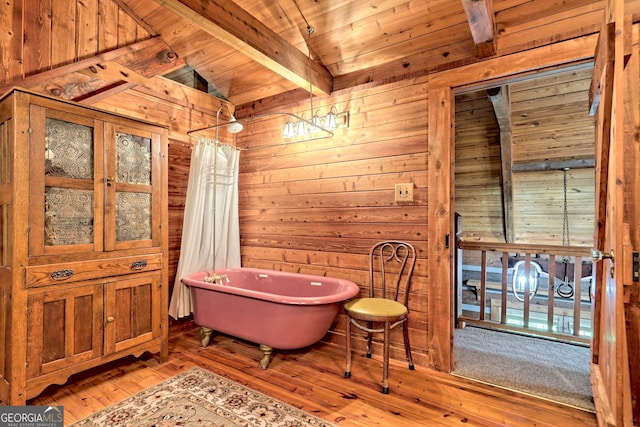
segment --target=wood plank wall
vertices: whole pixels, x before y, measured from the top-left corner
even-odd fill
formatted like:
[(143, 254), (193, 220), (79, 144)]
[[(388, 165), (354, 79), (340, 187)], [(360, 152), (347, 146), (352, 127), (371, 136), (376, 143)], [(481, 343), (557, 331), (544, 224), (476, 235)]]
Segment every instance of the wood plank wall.
[(500, 131), (492, 105), (485, 89), (455, 96), (455, 211), (462, 216), (463, 237), (479, 240), (505, 242), (505, 237), (502, 184), (502, 174), (500, 144)]
[(0, 15), (0, 26), (6, 34), (0, 40), (0, 85), (85, 58), (152, 37), (149, 31), (138, 23), (112, 0), (85, 1), (81, 0), (52, 1), (15, 0), (3, 3)]
[[(267, 148), (259, 147), (282, 132), (283, 121), (274, 121), (254, 129), (248, 123), (237, 139), (238, 146), (250, 148), (240, 154), (240, 223), (242, 263), (246, 266), (330, 276), (349, 279), (365, 287), (368, 279), (368, 251), (376, 241), (388, 239), (410, 241), (418, 250), (418, 261), (411, 290), (409, 322), (412, 346), (417, 363), (423, 363), (426, 352), (426, 251), (427, 105), (425, 81), (411, 80), (314, 100), (314, 108), (326, 113), (333, 105), (340, 111), (350, 111), (350, 125), (348, 129), (339, 129), (334, 138)], [(401, 204), (394, 201), (394, 187), (396, 183), (412, 183), (414, 187), (414, 202)], [(395, 331), (392, 343), (392, 357), (403, 359), (402, 334)], [(340, 314), (329, 340), (343, 343), (344, 319)], [(283, 107), (284, 111), (309, 114), (309, 101)], [(374, 353), (381, 354), (377, 341)], [(355, 348), (364, 348), (360, 340)]]
[[(520, 82), (511, 85), (512, 116), (513, 124), (513, 165), (519, 165), (590, 160), (595, 159), (595, 131), (594, 118), (589, 115), (588, 93), (593, 69), (588, 67), (563, 73), (553, 74), (533, 80)], [(513, 172), (514, 210), (516, 236), (515, 243), (532, 243), (534, 242), (563, 245), (563, 172), (556, 169), (536, 172)], [(593, 245), (595, 209), (595, 171), (593, 167), (583, 168), (571, 168), (567, 175), (567, 195), (570, 244), (574, 246), (589, 246)]]
[[(593, 161), (595, 154), (594, 119), (588, 115), (588, 91), (592, 73), (591, 66), (510, 84), (512, 134), (511, 163), (515, 168), (519, 166), (541, 168), (561, 162)], [(463, 239), (505, 242), (505, 231), (500, 142), (500, 130), (485, 89), (457, 95), (455, 124), (456, 134), (455, 201), (456, 210), (463, 218)], [(563, 245), (564, 184), (563, 171), (556, 169), (512, 172), (513, 193), (514, 243)], [(593, 241), (595, 205), (595, 172), (593, 167), (570, 169), (567, 174), (567, 200), (570, 244), (574, 246), (591, 246)]]

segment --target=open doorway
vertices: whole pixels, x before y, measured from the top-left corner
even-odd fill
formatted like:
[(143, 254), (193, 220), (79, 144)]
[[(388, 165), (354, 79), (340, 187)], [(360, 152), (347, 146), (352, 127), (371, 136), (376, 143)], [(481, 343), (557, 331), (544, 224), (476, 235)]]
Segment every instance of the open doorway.
[[(455, 304), (456, 326), (473, 325), (454, 333), (454, 373), (591, 409), (589, 376), (590, 306), (592, 293), (589, 251), (593, 243), (595, 208), (595, 121), (589, 114), (588, 96), (592, 73), (591, 64), (582, 64), (491, 87), (457, 93), (455, 99), (455, 210), (458, 215)], [(574, 379), (551, 384), (551, 379), (541, 380), (547, 371), (550, 378), (566, 377), (578, 373)], [(570, 387), (582, 383), (580, 391)], [(513, 372), (508, 371), (513, 359)]]

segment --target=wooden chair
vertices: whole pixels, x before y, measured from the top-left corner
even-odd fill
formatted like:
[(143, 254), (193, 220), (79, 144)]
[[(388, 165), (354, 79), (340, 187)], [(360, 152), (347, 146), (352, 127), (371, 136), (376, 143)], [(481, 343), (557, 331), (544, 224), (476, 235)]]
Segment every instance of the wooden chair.
[(367, 332), (366, 357), (371, 358), (372, 333), (384, 333), (383, 344), (383, 370), (382, 393), (387, 394), (389, 390), (388, 381), (389, 352), (390, 344), (390, 330), (399, 325), (403, 325), (403, 332), (405, 351), (410, 370), (414, 370), (409, 340), (407, 320), (410, 285), (416, 261), (416, 253), (414, 248), (411, 244), (401, 241), (383, 241), (375, 244), (370, 251), (369, 260), (369, 296), (365, 298), (358, 298), (345, 303), (344, 308), (347, 316), (346, 329), (346, 364), (345, 377), (349, 378), (351, 374), (352, 353), (351, 342), (351, 325)]

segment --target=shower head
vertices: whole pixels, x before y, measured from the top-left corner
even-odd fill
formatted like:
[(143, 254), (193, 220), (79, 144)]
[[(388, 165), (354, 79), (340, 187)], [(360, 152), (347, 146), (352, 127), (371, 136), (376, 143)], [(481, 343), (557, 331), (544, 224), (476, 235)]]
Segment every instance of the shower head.
[(227, 128), (230, 133), (235, 134), (240, 132), (243, 130), (243, 126), (241, 123), (237, 122), (234, 116), (231, 116), (230, 124), (229, 124)]

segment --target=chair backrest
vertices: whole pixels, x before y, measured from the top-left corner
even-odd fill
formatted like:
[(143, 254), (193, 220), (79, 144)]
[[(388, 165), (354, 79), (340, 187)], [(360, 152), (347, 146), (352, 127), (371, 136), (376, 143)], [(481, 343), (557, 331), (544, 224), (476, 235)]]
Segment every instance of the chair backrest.
[(380, 297), (395, 300), (402, 303), (406, 306), (408, 302), (408, 298), (410, 290), (411, 281), (416, 261), (416, 252), (413, 246), (407, 242), (399, 241), (382, 241), (375, 244), (371, 249), (369, 259), (369, 297)]

